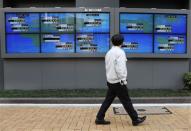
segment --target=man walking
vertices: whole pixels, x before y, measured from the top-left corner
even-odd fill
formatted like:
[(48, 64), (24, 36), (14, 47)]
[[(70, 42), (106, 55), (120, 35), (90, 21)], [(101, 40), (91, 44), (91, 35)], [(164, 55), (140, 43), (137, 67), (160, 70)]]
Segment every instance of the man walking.
[(129, 115), (132, 121), (132, 124), (135, 126), (143, 122), (146, 118), (146, 116), (142, 117), (138, 117), (138, 115), (133, 106), (130, 98), (129, 98), (127, 86), (127, 74), (126, 61), (127, 61), (125, 52), (121, 49), (121, 45), (123, 44), (124, 39), (122, 35), (118, 34), (115, 34), (111, 39), (113, 46), (107, 53), (105, 57), (105, 63), (106, 71), (107, 83), (108, 89), (106, 97), (102, 105), (101, 106), (99, 111), (96, 117), (95, 123), (98, 124), (110, 124), (110, 121), (106, 121), (104, 120), (105, 114), (107, 110), (108, 109), (115, 98), (117, 96), (121, 102), (126, 111)]

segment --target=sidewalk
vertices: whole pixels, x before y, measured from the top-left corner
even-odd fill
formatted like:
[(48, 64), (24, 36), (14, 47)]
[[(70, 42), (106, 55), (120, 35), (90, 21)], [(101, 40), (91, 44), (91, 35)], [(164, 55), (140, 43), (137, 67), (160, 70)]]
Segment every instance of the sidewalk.
[(99, 125), (94, 124), (95, 117), (99, 107), (57, 107), (53, 108), (47, 107), (0, 107), (0, 131), (191, 131), (191, 107), (168, 107), (172, 112), (174, 114), (166, 115), (148, 115), (145, 123), (137, 127), (133, 127), (130, 120), (128, 116), (122, 115), (114, 115), (111, 107), (106, 114), (106, 119), (111, 121), (111, 125), (105, 125), (107, 126)]

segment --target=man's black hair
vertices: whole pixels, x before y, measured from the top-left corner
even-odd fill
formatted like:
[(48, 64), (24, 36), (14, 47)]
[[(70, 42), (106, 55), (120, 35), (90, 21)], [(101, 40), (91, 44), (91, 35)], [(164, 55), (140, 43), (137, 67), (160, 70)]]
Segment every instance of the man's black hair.
[(116, 34), (112, 36), (111, 40), (114, 46), (119, 46), (123, 44), (124, 38), (121, 34)]

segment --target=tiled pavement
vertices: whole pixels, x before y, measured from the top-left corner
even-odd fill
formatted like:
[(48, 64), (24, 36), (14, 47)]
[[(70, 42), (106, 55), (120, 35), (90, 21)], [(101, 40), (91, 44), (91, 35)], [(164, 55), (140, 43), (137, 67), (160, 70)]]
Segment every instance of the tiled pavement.
[(129, 117), (124, 115), (114, 115), (111, 107), (106, 114), (106, 119), (111, 121), (111, 125), (105, 125), (107, 126), (99, 125), (95, 125), (94, 122), (96, 114), (98, 110), (98, 107), (65, 107), (61, 108), (57, 107), (58, 108), (38, 107), (0, 107), (0, 131), (191, 131), (191, 107), (186, 107), (182, 108), (178, 107), (168, 107), (174, 114), (166, 115), (148, 115), (145, 123), (139, 126), (135, 127), (132, 126), (131, 122)]

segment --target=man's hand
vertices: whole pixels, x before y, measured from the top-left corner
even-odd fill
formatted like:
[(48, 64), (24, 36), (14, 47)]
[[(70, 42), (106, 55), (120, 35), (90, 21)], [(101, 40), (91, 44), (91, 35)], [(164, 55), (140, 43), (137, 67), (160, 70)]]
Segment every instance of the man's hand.
[(121, 80), (120, 84), (123, 85), (127, 85), (127, 80)]

